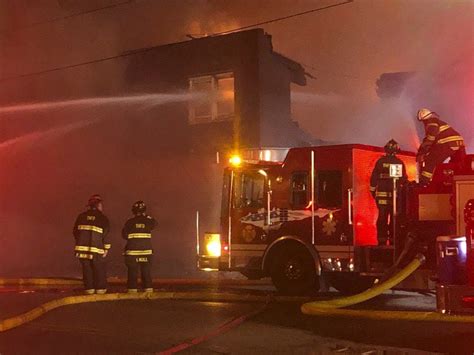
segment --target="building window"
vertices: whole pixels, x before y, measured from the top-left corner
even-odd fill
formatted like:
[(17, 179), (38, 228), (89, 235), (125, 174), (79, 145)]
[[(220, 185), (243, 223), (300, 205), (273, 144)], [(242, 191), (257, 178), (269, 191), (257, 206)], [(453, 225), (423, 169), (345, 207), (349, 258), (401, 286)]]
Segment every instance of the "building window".
[(192, 95), (189, 110), (189, 120), (190, 124), (207, 123), (232, 120), (234, 116), (234, 78), (233, 73), (220, 74), (189, 78), (189, 90)]

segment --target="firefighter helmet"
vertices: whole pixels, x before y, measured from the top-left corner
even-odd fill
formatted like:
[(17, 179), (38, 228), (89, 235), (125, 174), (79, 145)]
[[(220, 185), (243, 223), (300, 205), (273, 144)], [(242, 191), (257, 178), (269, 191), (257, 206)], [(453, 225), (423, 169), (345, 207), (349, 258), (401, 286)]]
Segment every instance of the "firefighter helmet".
[(91, 196), (88, 201), (88, 206), (91, 208), (97, 208), (100, 203), (102, 203), (102, 198), (99, 194), (95, 194)]
[(435, 112), (434, 112), (429, 109), (425, 108), (422, 108), (418, 110), (417, 114), (417, 118), (419, 121), (423, 121), (433, 116), (437, 116)]
[(390, 155), (392, 155), (398, 153), (400, 150), (399, 144), (393, 139), (389, 140), (384, 147), (385, 152)]
[(136, 215), (139, 214), (145, 213), (146, 211), (146, 206), (144, 202), (140, 200), (140, 201), (135, 202), (132, 207), (132, 213)]

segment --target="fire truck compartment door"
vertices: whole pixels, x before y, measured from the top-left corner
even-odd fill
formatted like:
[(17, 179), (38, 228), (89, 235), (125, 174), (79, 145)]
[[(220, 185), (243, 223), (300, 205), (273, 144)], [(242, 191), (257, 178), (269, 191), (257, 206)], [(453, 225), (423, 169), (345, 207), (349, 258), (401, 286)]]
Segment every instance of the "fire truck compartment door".
[(418, 212), (420, 221), (446, 221), (454, 219), (451, 214), (450, 194), (419, 194), (419, 208)]

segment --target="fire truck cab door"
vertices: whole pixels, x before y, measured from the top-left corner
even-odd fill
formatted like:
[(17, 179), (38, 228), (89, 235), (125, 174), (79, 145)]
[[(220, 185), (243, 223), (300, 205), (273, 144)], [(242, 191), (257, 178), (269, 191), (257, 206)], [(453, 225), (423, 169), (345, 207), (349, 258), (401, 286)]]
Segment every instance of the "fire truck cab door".
[(269, 189), (266, 175), (261, 171), (240, 171), (234, 173), (231, 207), (229, 220), (231, 224), (230, 233), (230, 255), (232, 267), (243, 267), (247, 265), (249, 258), (262, 255), (266, 245), (262, 238), (267, 221), (268, 215), (267, 197)]

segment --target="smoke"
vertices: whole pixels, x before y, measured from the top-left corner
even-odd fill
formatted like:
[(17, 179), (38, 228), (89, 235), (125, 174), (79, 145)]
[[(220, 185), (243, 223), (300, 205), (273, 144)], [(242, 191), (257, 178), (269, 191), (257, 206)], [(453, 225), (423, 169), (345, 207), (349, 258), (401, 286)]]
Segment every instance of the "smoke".
[[(176, 111), (170, 110), (177, 105), (186, 107), (185, 103), (196, 98), (194, 93), (169, 93), (90, 98), (0, 106), (1, 122), (10, 125), (20, 122), (21, 126), (41, 128), (32, 132), (19, 134), (0, 143), (1, 179), (0, 193), (1, 215), (4, 222), (0, 227), (0, 240), (5, 247), (0, 250), (0, 257), (3, 261), (2, 276), (79, 276), (77, 263), (71, 252), (73, 247), (71, 227), (77, 213), (81, 211), (89, 195), (96, 193), (102, 194), (105, 200), (105, 210), (112, 223), (112, 250), (109, 259), (109, 275), (123, 276), (124, 266), (121, 253), (123, 245), (120, 236), (121, 226), (130, 215), (129, 208), (134, 201), (141, 199), (147, 203), (149, 213), (158, 219), (159, 224), (154, 243), (156, 253), (155, 276), (172, 276), (195, 275), (195, 246), (194, 216), (196, 209), (214, 221), (218, 220), (220, 177), (222, 168), (206, 157), (189, 155), (180, 135), (184, 131), (176, 121)], [(58, 117), (53, 123), (46, 118), (53, 114)], [(216, 225), (210, 224), (208, 229), (216, 231)], [(27, 264), (18, 261), (28, 260)]]
[(179, 92), (180, 93), (152, 94), (140, 94), (126, 95), (114, 97), (101, 97), (74, 99), (58, 101), (35, 103), (26, 103), (7, 106), (0, 106), (0, 114), (13, 113), (21, 113), (29, 111), (37, 112), (44, 110), (71, 108), (87, 109), (100, 107), (106, 105), (111, 105), (116, 108), (119, 105), (138, 105), (138, 108), (147, 109), (152, 109), (153, 107), (169, 103), (188, 102), (199, 99), (201, 94), (197, 93)]
[[(422, 135), (422, 126), (414, 120), (417, 109), (427, 107), (439, 113), (441, 117), (461, 133), (473, 152), (472, 140), (474, 105), (472, 94), (474, 90), (474, 24), (473, 17), (474, 3), (470, 1), (401, 1), (394, 2), (386, 1), (377, 3), (357, 2), (339, 10), (338, 17), (321, 16), (317, 24), (301, 17), (298, 33), (306, 39), (306, 46), (294, 35), (294, 31), (287, 35), (283, 29), (277, 29), (273, 35), (277, 48), (289, 56), (306, 64), (305, 68), (316, 76), (317, 80), (309, 81), (307, 88), (295, 88), (292, 98), (294, 116), (303, 127), (317, 138), (342, 143), (362, 143), (380, 145), (392, 137), (400, 141), (405, 149), (415, 150)], [(377, 96), (377, 80), (382, 73), (413, 72), (414, 74), (399, 91), (394, 91), (397, 95), (384, 100)]]
[[(1, 100), (7, 105), (1, 115), (3, 145), (1, 150), (0, 195), (2, 222), (0, 229), (2, 273), (17, 275), (78, 275), (78, 266), (72, 254), (71, 224), (90, 194), (99, 192), (104, 196), (106, 211), (112, 221), (113, 248), (110, 255), (110, 273), (124, 275), (120, 227), (130, 213), (128, 208), (135, 200), (143, 199), (159, 223), (154, 242), (156, 254), (155, 275), (191, 275), (195, 267), (194, 222), (195, 211), (200, 210), (203, 219), (218, 219), (221, 168), (209, 159), (188, 155), (187, 122), (177, 122), (172, 97), (161, 105), (154, 104), (156, 97), (130, 104), (130, 98), (123, 100), (122, 93), (138, 89), (125, 81), (126, 61), (108, 61), (103, 63), (1, 84)], [(463, 135), (473, 148), (473, 101), (472, 2), (408, 1), (358, 2), (313, 16), (306, 16), (264, 27), (273, 37), (275, 50), (316, 68), (318, 79), (292, 95), (295, 119), (314, 136), (328, 141), (382, 145), (391, 138), (398, 140), (405, 149), (415, 150), (418, 144), (420, 124), (413, 120), (418, 107), (426, 106), (436, 111)], [(129, 50), (182, 41), (186, 34), (214, 33), (288, 14), (289, 1), (237, 1), (225, 2), (184, 0), (180, 1), (139, 1), (117, 8), (8, 34), (0, 40), (1, 76), (9, 76), (112, 56)], [(0, 20), (4, 30), (93, 8), (95, 1), (82, 1), (69, 8), (70, 1), (45, 0), (49, 7), (26, 6), (29, 0), (1, 3)], [(416, 71), (399, 97), (380, 100), (376, 95), (375, 82), (383, 72)], [(292, 13), (314, 7), (314, 0), (291, 2)], [(149, 79), (151, 71), (138, 67), (150, 82), (161, 78)], [(202, 227), (213, 232), (216, 226), (211, 223)], [(13, 102), (31, 102), (21, 109)], [(156, 92), (154, 82), (146, 88)], [(118, 95), (118, 101), (109, 101)]]
[(0, 153), (11, 152), (11, 149), (15, 148), (18, 149), (26, 149), (30, 148), (36, 144), (44, 145), (56, 138), (65, 136), (69, 133), (88, 126), (94, 124), (98, 120), (87, 120), (89, 121), (67, 124), (62, 126), (49, 129), (26, 134), (21, 136), (6, 140), (0, 143)]
[(459, 132), (465, 139), (467, 146), (469, 152), (474, 152), (474, 145), (472, 133), (474, 129), (474, 101), (472, 95), (474, 91), (474, 70), (472, 64), (474, 61), (474, 46), (470, 51), (466, 51), (464, 56), (456, 63), (440, 63), (428, 71), (422, 71), (407, 83), (405, 91), (405, 95), (410, 101), (413, 108), (417, 108), (426, 107), (438, 113), (441, 117), (444, 120)]
[(419, 144), (412, 107), (409, 99), (405, 96), (380, 101), (369, 98), (355, 98), (332, 94), (325, 95), (295, 92), (292, 95), (292, 103), (305, 112), (312, 110), (317, 111), (318, 115), (314, 119), (318, 121), (318, 129), (311, 129), (311, 133), (326, 140), (339, 143), (357, 143), (383, 146), (388, 140), (393, 138), (399, 142), (404, 149), (414, 150)]

